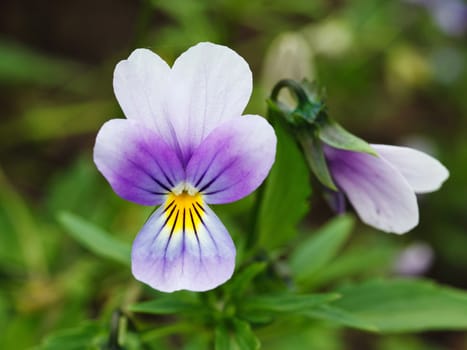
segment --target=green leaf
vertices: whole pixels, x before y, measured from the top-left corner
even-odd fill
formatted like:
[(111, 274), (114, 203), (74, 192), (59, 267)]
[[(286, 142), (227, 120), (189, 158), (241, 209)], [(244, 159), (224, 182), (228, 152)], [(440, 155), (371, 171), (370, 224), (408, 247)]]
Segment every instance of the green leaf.
[(290, 257), (290, 267), (295, 277), (298, 281), (305, 280), (310, 277), (333, 259), (336, 254), (346, 241), (354, 225), (354, 219), (350, 216), (346, 215), (337, 217), (318, 230), (307, 239), (300, 243)]
[(301, 132), (299, 136), (300, 142), (306, 159), (310, 168), (321, 183), (325, 186), (337, 192), (337, 188), (333, 180), (328, 168), (323, 150), (321, 141), (314, 135), (314, 131), (310, 130), (306, 133)]
[(377, 154), (371, 147), (367, 142), (356, 136), (350, 133), (342, 127), (337, 123), (328, 117), (326, 117), (320, 124), (318, 136), (325, 143), (335, 148), (366, 153), (377, 156)]
[(246, 267), (242, 272), (236, 273), (230, 285), (230, 292), (235, 296), (241, 296), (248, 287), (253, 279), (259, 274), (264, 271), (267, 265), (265, 262), (255, 262), (250, 265)]
[(314, 309), (317, 305), (325, 304), (339, 298), (339, 294), (333, 293), (327, 294), (312, 294), (304, 295), (282, 294), (255, 296), (246, 299), (242, 307), (249, 311), (254, 310), (281, 313), (288, 313), (301, 312)]
[(351, 285), (341, 289), (342, 298), (331, 304), (348, 312), (377, 327), (380, 331), (389, 333), (394, 332), (409, 332), (433, 330), (446, 330), (467, 329), (467, 293), (459, 290), (439, 285), (425, 280), (399, 279), (395, 280), (374, 280), (355, 285)]
[(175, 297), (171, 295), (172, 296), (166, 296), (149, 301), (136, 304), (129, 306), (129, 311), (140, 313), (163, 315), (168, 314), (174, 314), (188, 312), (201, 312), (201, 305), (193, 301), (189, 301)]
[(258, 339), (254, 334), (249, 323), (238, 319), (233, 320), (235, 332), (235, 339), (238, 346), (239, 350), (256, 350), (260, 348), (260, 343)]
[(59, 213), (58, 220), (67, 230), (71, 236), (94, 253), (99, 256), (110, 259), (128, 266), (130, 265), (130, 256), (131, 248), (129, 244), (117, 240), (100, 228), (73, 214), (67, 212)]
[(216, 328), (215, 333), (215, 350), (229, 350), (232, 348), (229, 334), (226, 328), (223, 324), (219, 324)]
[(259, 243), (262, 247), (271, 249), (279, 247), (296, 235), (296, 226), (309, 209), (309, 197), (311, 193), (311, 187), (309, 181), (309, 172), (298, 146), (294, 140), (279, 124), (275, 129), (278, 140), (276, 158), (276, 160), (265, 184), (263, 196), (257, 219), (258, 221), (256, 227), (259, 238)]
[(75, 350), (99, 349), (102, 344), (98, 344), (104, 340), (99, 337), (102, 330), (100, 326), (94, 323), (86, 322), (86, 323), (75, 328), (62, 330), (48, 336), (43, 342), (40, 348), (42, 350)]
[(302, 313), (306, 316), (314, 319), (318, 319), (330, 321), (337, 324), (368, 331), (378, 331), (377, 327), (358, 317), (351, 313), (331, 305), (326, 304), (324, 305), (320, 305), (313, 310)]
[[(301, 281), (302, 287), (309, 289), (318, 287), (325, 284), (347, 278), (351, 276), (366, 276), (373, 275), (387, 271), (388, 267), (393, 263), (395, 255), (397, 251), (395, 245), (391, 244), (392, 241), (385, 242), (365, 242), (365, 246), (359, 246), (338, 255), (340, 256), (327, 264), (325, 269), (321, 269), (307, 279)], [(372, 248), (368, 249), (369, 244)]]

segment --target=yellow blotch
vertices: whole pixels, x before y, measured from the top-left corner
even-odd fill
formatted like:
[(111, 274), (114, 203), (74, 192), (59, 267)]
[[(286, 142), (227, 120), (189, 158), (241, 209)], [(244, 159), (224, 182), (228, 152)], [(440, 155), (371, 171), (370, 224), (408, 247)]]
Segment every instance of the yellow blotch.
[(192, 232), (197, 233), (205, 215), (204, 203), (201, 194), (190, 195), (186, 192), (183, 192), (178, 195), (170, 193), (164, 205), (164, 211), (166, 224), (165, 225), (172, 233), (181, 232)]

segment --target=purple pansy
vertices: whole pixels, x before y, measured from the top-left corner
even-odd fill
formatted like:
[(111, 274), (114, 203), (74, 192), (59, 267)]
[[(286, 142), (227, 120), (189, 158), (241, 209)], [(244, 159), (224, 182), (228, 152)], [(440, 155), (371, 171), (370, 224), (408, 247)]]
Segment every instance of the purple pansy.
[(98, 133), (94, 150), (94, 160), (98, 168), (119, 196), (142, 205), (161, 205), (150, 217), (137, 236), (132, 247), (132, 272), (137, 279), (156, 289), (167, 292), (183, 289), (201, 291), (212, 289), (228, 280), (233, 273), (235, 262), (235, 247), (226, 229), (208, 205), (235, 201), (251, 193), (262, 183), (274, 162), (276, 146), (276, 137), (273, 129), (265, 119), (256, 115), (241, 116), (252, 92), (252, 73), (244, 59), (227, 47), (208, 43), (200, 43), (181, 54), (171, 68), (157, 55), (146, 49), (137, 49), (126, 59), (117, 64), (114, 74), (114, 90), (118, 101), (127, 119), (114, 119), (105, 123)]
[(425, 193), (437, 190), (449, 175), (448, 171), (439, 161), (424, 153), (410, 148), (385, 145), (371, 145), (378, 155), (377, 157), (369, 154), (338, 149), (326, 145), (324, 150), (330, 172), (340, 191), (345, 194), (362, 221), (383, 231), (401, 234), (410, 230), (418, 224), (419, 217), (416, 193)]

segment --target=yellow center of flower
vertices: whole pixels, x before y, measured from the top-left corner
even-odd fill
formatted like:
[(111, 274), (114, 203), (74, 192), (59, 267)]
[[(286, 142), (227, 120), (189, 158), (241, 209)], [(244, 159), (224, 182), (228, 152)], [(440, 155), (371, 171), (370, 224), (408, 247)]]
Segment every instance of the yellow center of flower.
[(205, 214), (204, 202), (200, 193), (192, 195), (184, 191), (179, 194), (170, 193), (164, 205), (165, 221), (165, 226), (169, 229), (171, 233), (178, 232), (194, 232), (196, 235), (200, 226), (203, 222), (203, 218)]

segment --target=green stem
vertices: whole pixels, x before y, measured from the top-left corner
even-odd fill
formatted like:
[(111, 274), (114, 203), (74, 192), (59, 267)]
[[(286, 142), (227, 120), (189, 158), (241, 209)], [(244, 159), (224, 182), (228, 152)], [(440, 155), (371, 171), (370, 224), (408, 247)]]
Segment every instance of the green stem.
[(305, 92), (298, 82), (295, 81), (290, 79), (283, 79), (278, 82), (274, 87), (271, 93), (271, 97), (269, 98), (275, 102), (277, 102), (279, 93), (282, 88), (287, 88), (296, 95), (298, 102), (298, 106), (302, 105), (303, 104), (308, 103), (309, 99)]

